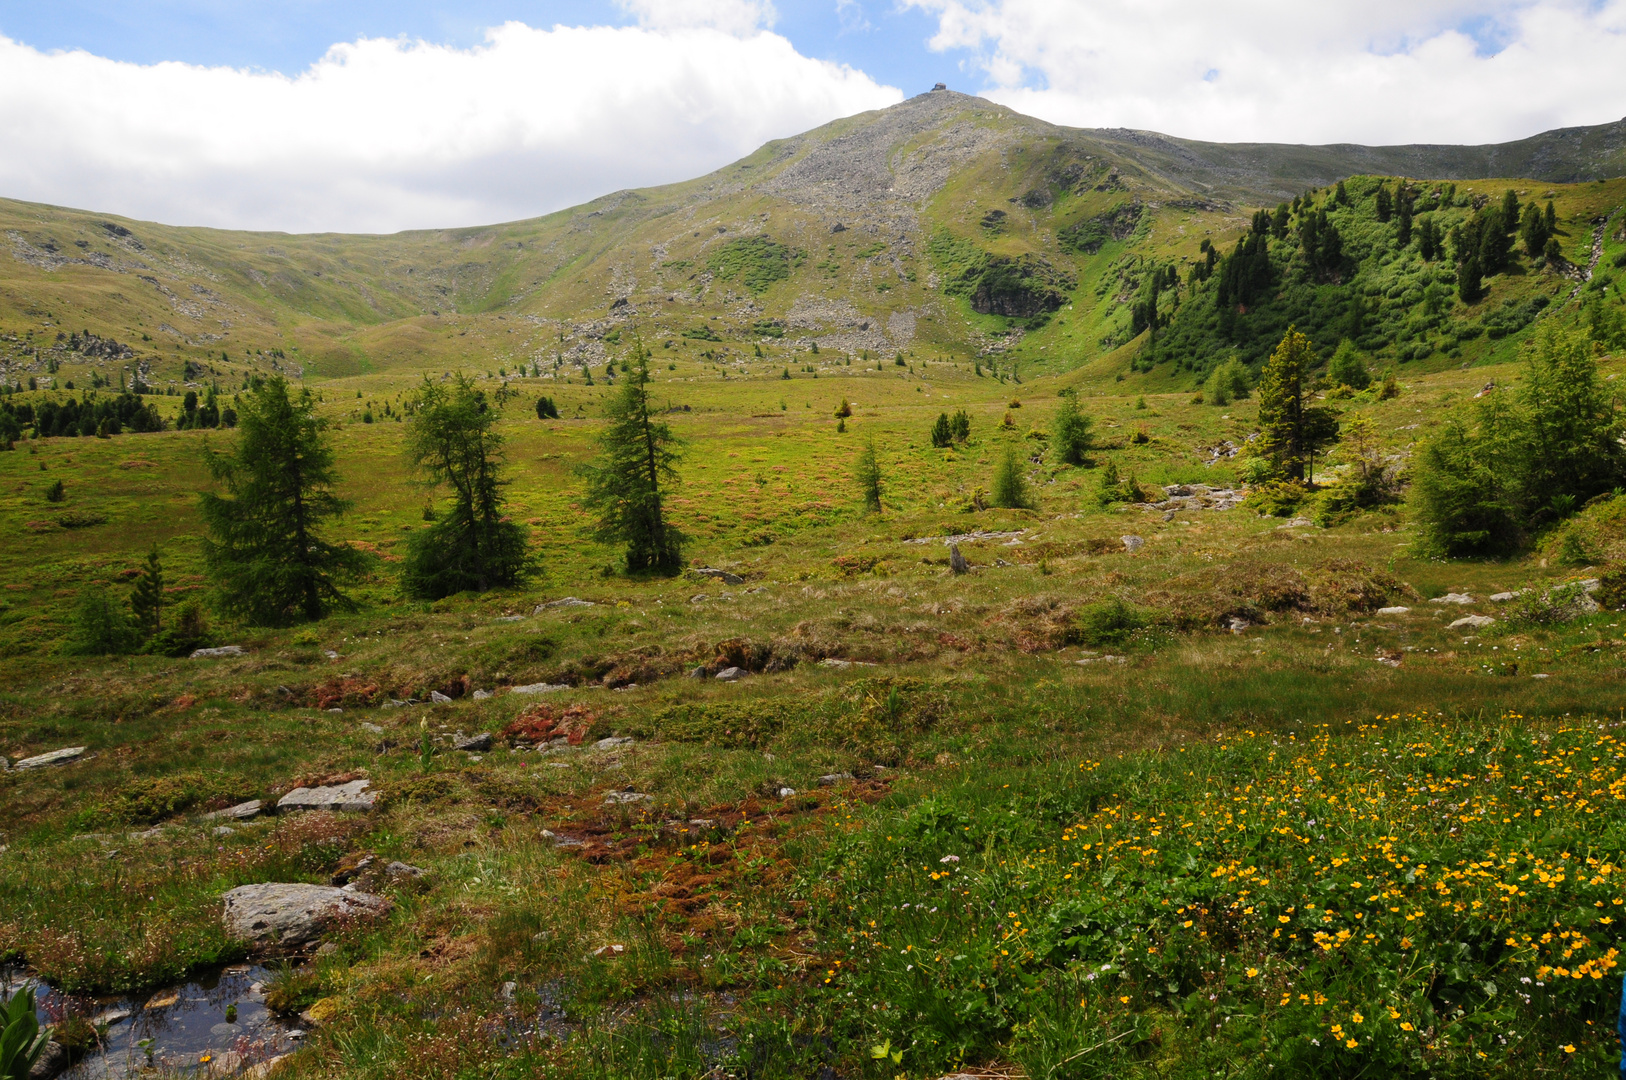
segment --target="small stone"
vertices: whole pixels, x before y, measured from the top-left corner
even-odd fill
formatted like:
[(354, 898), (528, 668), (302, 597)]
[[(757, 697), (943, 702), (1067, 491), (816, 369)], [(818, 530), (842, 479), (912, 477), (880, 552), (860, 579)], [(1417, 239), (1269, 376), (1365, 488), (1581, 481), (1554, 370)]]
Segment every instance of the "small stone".
[(693, 668), (686, 672), (686, 677), (691, 679), (704, 680), (707, 676), (707, 671), (704, 665), (700, 665)]
[(824, 775), (819, 777), (817, 783), (821, 786), (833, 786), (841, 782), (854, 779), (853, 775), (849, 772), (840, 772)]
[(1228, 620), (1228, 627), (1233, 634), (1240, 634), (1251, 626), (1248, 620), (1240, 617), (1234, 616)]
[(1444, 604), (1467, 605), (1475, 602), (1471, 595), (1451, 592), (1439, 597), (1432, 598), (1429, 602), (1436, 604)]
[(165, 1008), (177, 1004), (181, 998), (177, 990), (167, 990), (154, 994), (143, 1006), (143, 1010), (153, 1010)]
[(778, 796), (781, 798), (789, 798), (794, 796), (797, 794), (796, 789), (788, 787), (780, 787), (778, 790)]
[(843, 659), (831, 658), (827, 658), (820, 661), (820, 666), (835, 669), (848, 669), (852, 666), (851, 662)]
[(396, 860), (389, 863), (385, 868), (384, 873), (389, 879), (420, 879), (426, 876), (428, 871), (422, 868)]
[(363, 730), (375, 734), (384, 734), (385, 728), (373, 723), (364, 721), (358, 726)]
[(329, 660), (339, 660), (340, 654), (333, 650), (330, 649), (324, 650), (324, 654)]
[(1480, 629), (1492, 625), (1496, 620), (1490, 616), (1478, 615), (1470, 615), (1459, 619), (1449, 624), (1448, 628), (1453, 630), (1464, 628)]
[(189, 655), (189, 659), (195, 659), (229, 657), (244, 655), (244, 648), (235, 644), (220, 647), (196, 649)]
[(13, 767), (18, 770), (25, 770), (69, 763), (82, 757), (88, 748), (84, 746), (65, 748), (16, 761)]
[(512, 687), (509, 692), (520, 694), (537, 694), (557, 692), (572, 689), (568, 684), (556, 684), (538, 683)]
[(642, 801), (652, 801), (653, 796), (631, 790), (608, 792), (604, 800), (605, 805), (625, 805)]
[(739, 585), (744, 583), (745, 579), (738, 575), (721, 569), (705, 567), (692, 570), (698, 575), (713, 578), (729, 585)]
[(491, 734), (483, 732), (470, 736), (460, 736), (453, 740), (453, 748), (461, 751), (482, 753), (490, 750), (494, 741)]
[(93, 1018), (92, 1023), (97, 1026), (104, 1025), (112, 1025), (130, 1018), (133, 1010), (121, 1007), (104, 1011)]
[(376, 793), (369, 791), (370, 781), (361, 779), (343, 785), (297, 788), (284, 795), (277, 804), (279, 811), (312, 809), (336, 811), (371, 811), (376, 801)]
[(1492, 594), (1487, 598), (1493, 602), (1504, 602), (1513, 600), (1519, 593), (1511, 591), (1505, 591)]
[(334, 954), (338, 952), (339, 948), (337, 944), (333, 942), (325, 942), (315, 950), (316, 955), (321, 956), (325, 956)]
[(625, 946), (620, 944), (614, 944), (600, 947), (593, 952), (592, 956), (613, 955), (619, 955), (625, 951)]
[(430, 702), (436, 704), (451, 703), (454, 699), (438, 691), (431, 691), (430, 696)]
[(498, 994), (498, 1000), (505, 1002), (513, 1002), (517, 994), (518, 988), (517, 982), (511, 981), (507, 981), (502, 984)]
[(1129, 553), (1134, 553), (1139, 551), (1143, 547), (1145, 542), (1143, 538), (1135, 535), (1125, 535), (1120, 538), (1124, 546), (1125, 550)]
[(594, 744), (596, 749), (606, 749), (633, 744), (635, 740), (631, 737), (608, 737), (599, 740)]
[(968, 562), (960, 551), (957, 544), (950, 544), (949, 563), (952, 574), (961, 575), (968, 573), (970, 567)]
[(339, 707), (335, 707), (325, 710), (329, 713), (334, 714), (342, 714), (343, 709)]
[(1290, 529), (1307, 527), (1311, 527), (1314, 523), (1309, 519), (1300, 517), (1292, 519), (1286, 523), (1277, 527), (1279, 529)]
[(715, 680), (721, 682), (733, 682), (738, 681), (745, 677), (748, 673), (744, 669), (737, 667), (729, 667), (723, 669), (716, 674)]
[(493, 621), (500, 623), (513, 623), (523, 621), (524, 616), (520, 615), (509, 615), (498, 617)]
[(1391, 607), (1384, 607), (1377, 610), (1376, 614), (1382, 616), (1398, 616), (1408, 614), (1411, 609), (1405, 606), (1393, 606)]
[(491, 699), (494, 695), (491, 691), (483, 690), (475, 690), (472, 695), (472, 699), (476, 701), (482, 701)]
[(236, 830), (229, 826), (222, 825), (214, 828), (210, 831), (211, 835), (217, 837), (223, 837), (235, 834)]

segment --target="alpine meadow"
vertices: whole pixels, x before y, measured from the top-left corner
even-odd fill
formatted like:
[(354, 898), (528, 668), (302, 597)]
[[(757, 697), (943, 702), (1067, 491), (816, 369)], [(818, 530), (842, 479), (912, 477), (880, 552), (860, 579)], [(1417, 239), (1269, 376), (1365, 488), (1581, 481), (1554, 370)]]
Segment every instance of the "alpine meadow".
[(0, 199), (0, 980), (0, 1076), (667, 1080), (1001, 1080), (1603, 1076), (1618, 1068), (1626, 898), (1626, 319), (1626, 121), (1485, 147), (1240, 145), (1053, 125), (941, 88), (777, 142), (709, 175), (508, 224), (384, 235), (233, 233)]

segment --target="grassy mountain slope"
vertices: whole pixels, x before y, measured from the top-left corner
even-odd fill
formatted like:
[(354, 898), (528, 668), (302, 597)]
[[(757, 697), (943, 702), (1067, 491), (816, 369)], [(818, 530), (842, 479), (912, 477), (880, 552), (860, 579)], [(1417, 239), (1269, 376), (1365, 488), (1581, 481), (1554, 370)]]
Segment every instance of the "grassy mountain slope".
[[(751, 357), (782, 364), (815, 341), (848, 354), (989, 357), (1007, 368), (1060, 370), (1078, 366), (1129, 341), (1128, 304), (1148, 264), (1192, 262), (1204, 238), (1228, 250), (1254, 206), (1375, 166), (1429, 178), (1503, 173), (1575, 179), (1619, 173), (1623, 125), (1559, 131), (1496, 148), (1220, 146), (1139, 133), (1058, 128), (973, 97), (939, 91), (774, 143), (709, 176), (667, 187), (621, 192), (543, 218), (492, 226), (379, 236), (285, 235), (170, 227), (33, 204), (0, 201), (0, 223), (11, 258), (0, 265), (0, 378), (47, 377), (48, 358), (87, 379), (82, 356), (50, 348), (57, 334), (81, 329), (131, 346), (134, 358), (94, 364), (110, 382), (118, 367), (141, 363), (158, 386), (275, 367), (325, 379), (383, 370), (542, 365), (550, 369), (601, 364), (622, 333), (637, 330), (672, 357)], [(1611, 184), (1544, 185), (1577, 247), (1594, 217), (1619, 205), (1623, 190)]]

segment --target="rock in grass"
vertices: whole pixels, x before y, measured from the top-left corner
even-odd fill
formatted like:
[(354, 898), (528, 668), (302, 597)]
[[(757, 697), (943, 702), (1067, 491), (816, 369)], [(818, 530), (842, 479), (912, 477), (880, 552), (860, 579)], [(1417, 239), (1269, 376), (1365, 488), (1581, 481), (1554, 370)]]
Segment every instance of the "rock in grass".
[(1404, 606), (1392, 606), (1378, 609), (1375, 614), (1382, 616), (1395, 616), (1408, 614), (1411, 608)]
[(550, 609), (595, 606), (593, 602), (574, 597), (567, 597), (537, 605), (533, 613), (538, 614)]
[(841, 772), (839, 773), (827, 774), (819, 777), (817, 782), (821, 786), (832, 786), (845, 781), (849, 781), (854, 779), (853, 774), (849, 772)]
[(277, 804), (279, 811), (290, 810), (370, 811), (376, 802), (376, 793), (367, 790), (371, 781), (361, 779), (343, 785), (295, 788), (282, 797)]
[(509, 692), (519, 694), (536, 694), (557, 692), (572, 689), (568, 684), (556, 684), (538, 683), (511, 687)]
[(490, 750), (494, 741), (490, 733), (478, 733), (472, 736), (458, 736), (453, 743), (453, 748), (461, 751), (482, 753)]
[(189, 659), (197, 659), (239, 656), (244, 654), (244, 649), (240, 646), (232, 645), (217, 647), (196, 649), (189, 655)]
[(1444, 604), (1467, 605), (1475, 602), (1473, 597), (1468, 594), (1448, 593), (1439, 597), (1431, 598), (1429, 602), (1436, 604)]
[(28, 1080), (50, 1080), (66, 1070), (72, 1062), (71, 1053), (68, 1048), (58, 1043), (52, 1041), (47, 1043), (41, 1054), (28, 1073)]
[(12, 768), (19, 770), (24, 770), (51, 766), (69, 763), (82, 757), (86, 751), (88, 747), (81, 746), (65, 748), (17, 761)]
[(950, 544), (949, 565), (953, 574), (962, 575), (969, 572), (969, 563), (960, 551), (957, 544)]
[(1129, 553), (1134, 553), (1139, 551), (1143, 547), (1145, 542), (1143, 538), (1135, 535), (1125, 535), (1120, 538), (1124, 546), (1125, 550)]
[(262, 801), (257, 799), (247, 801), (222, 810), (204, 814), (201, 819), (205, 821), (224, 820), (249, 820), (259, 815), (264, 807)]
[(223, 921), (229, 937), (259, 947), (279, 947), (297, 949), (310, 944), (337, 920), (377, 915), (389, 910), (391, 903), (387, 898), (333, 887), (302, 883), (264, 883), (233, 888), (224, 895)]
[(426, 876), (428, 872), (422, 868), (399, 861), (392, 861), (385, 868), (385, 876), (392, 879), (420, 879)]
[(693, 572), (698, 575), (715, 579), (730, 585), (744, 584), (745, 579), (738, 575), (721, 569), (708, 567), (693, 568)]
[(748, 673), (744, 669), (737, 667), (729, 667), (721, 670), (714, 677), (716, 681), (723, 682), (732, 682), (742, 680)]
[(605, 805), (624, 805), (644, 801), (652, 801), (652, 796), (631, 790), (608, 792), (604, 798)]
[(1492, 625), (1496, 620), (1490, 616), (1478, 615), (1470, 615), (1459, 619), (1449, 624), (1448, 628), (1453, 630), (1465, 628), (1480, 629)]

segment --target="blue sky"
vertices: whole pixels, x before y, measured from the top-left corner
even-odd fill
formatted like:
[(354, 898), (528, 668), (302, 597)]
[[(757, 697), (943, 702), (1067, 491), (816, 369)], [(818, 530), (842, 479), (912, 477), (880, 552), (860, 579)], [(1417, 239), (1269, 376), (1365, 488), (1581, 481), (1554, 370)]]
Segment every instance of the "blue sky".
[[(202, 65), (259, 68), (295, 75), (319, 60), (334, 43), (365, 37), (406, 37), (467, 48), (481, 43), (487, 28), (514, 20), (533, 26), (631, 25), (637, 21), (612, 3), (595, 0), (557, 0), (547, 3), (482, 0), (453, 4), (417, 0), (326, 2), (311, 0), (0, 0), (0, 34), (42, 50), (83, 49), (107, 58), (145, 64), (176, 60)], [(965, 50), (934, 54), (926, 45), (938, 23), (924, 8), (901, 9), (889, 0), (850, 0), (839, 5), (832, 0), (778, 0), (773, 30), (789, 39), (803, 55), (855, 66), (881, 82), (914, 94), (942, 80), (972, 92), (984, 82), (979, 73), (961, 76), (956, 67)]]

